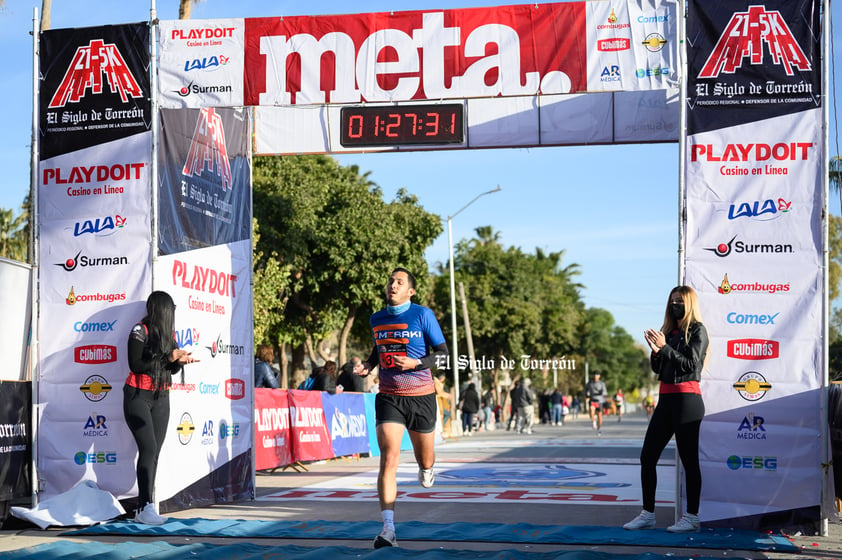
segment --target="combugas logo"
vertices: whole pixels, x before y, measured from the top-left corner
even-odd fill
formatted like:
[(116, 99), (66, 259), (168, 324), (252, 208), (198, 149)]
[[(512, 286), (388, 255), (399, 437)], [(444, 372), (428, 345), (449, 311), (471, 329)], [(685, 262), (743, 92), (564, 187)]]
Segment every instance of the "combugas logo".
[(789, 292), (791, 288), (790, 282), (784, 283), (774, 283), (752, 282), (746, 283), (730, 282), (726, 273), (718, 289), (719, 293), (725, 295), (733, 293), (765, 293), (772, 294)]
[(738, 392), (743, 399), (754, 402), (763, 398), (772, 387), (771, 383), (769, 383), (761, 373), (754, 371), (750, 371), (741, 375), (737, 382), (733, 383), (733, 388)]
[(187, 157), (181, 173), (186, 176), (201, 176), (205, 169), (216, 174), (220, 178), (223, 192), (232, 187), (232, 174), (226, 147), (225, 135), (222, 120), (213, 108), (203, 108), (200, 112), (192, 138)]
[(176, 429), (179, 442), (183, 445), (186, 445), (190, 442), (195, 431), (195, 424), (193, 423), (192, 416), (186, 412), (182, 414), (182, 415)]
[(717, 78), (721, 73), (732, 74), (741, 67), (745, 58), (749, 58), (749, 63), (756, 66), (764, 64), (765, 53), (769, 53), (773, 64), (782, 66), (788, 76), (794, 76), (794, 68), (800, 71), (811, 71), (810, 61), (796, 41), (790, 29), (778, 10), (767, 11), (763, 5), (749, 6), (748, 12), (735, 12), (726, 27), (699, 74), (698, 78)]
[(99, 402), (103, 400), (112, 389), (112, 387), (105, 378), (99, 375), (92, 375), (87, 377), (84, 383), (80, 386), (80, 390), (90, 402)]
[(125, 301), (126, 297), (126, 293), (104, 293), (82, 294), (76, 294), (73, 285), (71, 288), (65, 300), (66, 304), (71, 306), (77, 303), (95, 302), (104, 303), (112, 303), (118, 301)]
[(50, 109), (63, 107), (68, 103), (78, 103), (86, 94), (89, 88), (96, 95), (103, 93), (103, 86), (107, 83), (111, 92), (118, 93), (123, 103), (129, 102), (129, 98), (143, 98), (143, 92), (131, 73), (127, 64), (115, 44), (106, 44), (101, 39), (91, 40), (88, 46), (78, 47), (71, 63), (49, 104)]

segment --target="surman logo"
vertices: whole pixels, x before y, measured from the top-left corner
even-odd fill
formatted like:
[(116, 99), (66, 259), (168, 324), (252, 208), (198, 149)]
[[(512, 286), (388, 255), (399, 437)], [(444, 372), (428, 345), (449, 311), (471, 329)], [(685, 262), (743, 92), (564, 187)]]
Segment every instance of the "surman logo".
[(200, 176), (206, 168), (211, 171), (215, 171), (220, 178), (223, 192), (232, 186), (232, 175), (226, 147), (224, 131), (221, 117), (211, 108), (201, 109), (196, 125), (187, 157), (182, 172), (186, 176)]
[(764, 6), (750, 6), (747, 12), (735, 12), (719, 39), (699, 74), (698, 78), (717, 78), (720, 73), (733, 74), (742, 66), (744, 58), (748, 57), (750, 65), (762, 65), (764, 61), (764, 44), (768, 49), (773, 63), (782, 66), (788, 76), (794, 76), (794, 68), (803, 71), (811, 71), (811, 63), (795, 39), (792, 32), (778, 10), (767, 11)]
[(49, 104), (49, 108), (63, 107), (69, 102), (74, 103), (80, 101), (90, 87), (92, 94), (103, 94), (103, 75), (112, 93), (118, 93), (123, 103), (129, 102), (129, 97), (138, 98), (143, 96), (143, 92), (128, 68), (128, 66), (115, 44), (105, 44), (101, 39), (94, 39), (86, 46), (82, 46), (77, 49), (73, 59), (59, 86)]

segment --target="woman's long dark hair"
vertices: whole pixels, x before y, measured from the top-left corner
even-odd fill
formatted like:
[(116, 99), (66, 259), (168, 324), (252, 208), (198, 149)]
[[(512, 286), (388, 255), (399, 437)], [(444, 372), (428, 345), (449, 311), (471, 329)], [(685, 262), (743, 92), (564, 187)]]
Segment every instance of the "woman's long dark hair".
[(146, 305), (147, 315), (141, 320), (148, 330), (148, 339), (144, 350), (145, 358), (150, 359), (154, 364), (152, 374), (153, 384), (157, 392), (170, 383), (171, 372), (166, 367), (169, 363), (168, 357), (177, 346), (174, 337), (174, 314), (176, 306), (168, 293), (161, 291), (153, 291), (147, 299)]

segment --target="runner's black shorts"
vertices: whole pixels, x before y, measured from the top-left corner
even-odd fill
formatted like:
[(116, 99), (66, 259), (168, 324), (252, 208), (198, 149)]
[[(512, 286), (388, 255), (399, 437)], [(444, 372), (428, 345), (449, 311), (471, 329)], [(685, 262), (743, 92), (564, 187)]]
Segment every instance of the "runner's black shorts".
[(375, 400), (375, 412), (376, 424), (387, 423), (396, 423), (403, 424), (407, 429), (420, 433), (429, 433), (435, 430), (437, 411), (436, 393), (420, 396), (401, 396), (382, 393), (377, 393)]

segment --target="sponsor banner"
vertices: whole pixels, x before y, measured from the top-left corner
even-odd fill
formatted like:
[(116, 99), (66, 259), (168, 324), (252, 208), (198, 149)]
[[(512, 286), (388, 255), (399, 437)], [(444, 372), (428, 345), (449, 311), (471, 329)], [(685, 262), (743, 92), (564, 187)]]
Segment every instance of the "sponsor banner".
[(695, 132), (719, 129), (812, 109), (821, 105), (821, 50), (820, 3), (814, 0), (770, 1), (760, 2), (744, 0), (728, 3), (728, 9), (710, 3), (694, 2), (688, 12), (686, 37), (693, 39), (688, 52), (688, 126)]
[[(159, 478), (156, 488), (160, 499), (170, 499), (213, 472), (222, 472), (233, 458), (247, 454), (253, 445), (252, 430), (253, 347), (251, 327), (252, 321), (250, 278), (251, 254), (250, 241), (246, 241), (160, 256), (156, 264), (155, 287), (171, 294), (177, 306), (174, 338), (180, 347), (186, 349), (199, 361), (184, 368), (184, 381), (178, 375), (170, 393), (171, 411), (168, 433), (161, 455), (161, 469), (172, 473), (165, 480)], [(202, 496), (212, 501), (214, 497)]]
[(261, 388), (255, 388), (255, 411), (254, 415), (255, 429), (255, 470), (263, 470), (293, 464), (290, 423), (288, 392), (284, 390)]
[(39, 91), (40, 135), (39, 151), (43, 159), (148, 131), (151, 125), (151, 99), (149, 81), (149, 27), (147, 23), (98, 27), (48, 30), (41, 34), (39, 49), (40, 77)]
[(118, 212), (123, 215), (145, 215), (149, 213), (150, 188), (150, 157), (151, 133), (141, 133), (122, 140), (96, 145), (41, 161), (38, 169), (39, 211), (42, 220), (61, 219), (72, 217), (101, 214), (105, 210)]
[(413, 11), (307, 17), (253, 18), (245, 20), (245, 84), (244, 101), (246, 105), (293, 105), (453, 99), (461, 98), (573, 93), (586, 91), (586, 50), (581, 41), (587, 37), (585, 3), (576, 2), (430, 11)]
[(160, 22), (159, 47), (159, 97), (162, 108), (238, 107), (243, 105), (244, 43), (244, 19), (218, 19), (214, 20), (177, 20)]
[(357, 393), (345, 393), (334, 395), (327, 393), (322, 393), (322, 403), (331, 440), (333, 453), (336, 457), (363, 453), (367, 453), (369, 449), (369, 438), (368, 433), (371, 428), (366, 420), (364, 395)]
[(32, 269), (30, 265), (0, 258), (0, 307), (5, 311), (0, 319), (0, 331), (4, 332), (0, 340), (0, 351), (4, 357), (4, 365), (0, 371), (0, 379), (12, 381), (31, 379), (29, 353), (29, 349), (32, 308)]
[(159, 158), (159, 252), (166, 254), (249, 239), (251, 232), (251, 177), (248, 141), (249, 125), (246, 111), (242, 109), (206, 109), (164, 110), (160, 112), (162, 129)]
[(291, 436), (294, 461), (308, 461), (326, 459), (334, 456), (324, 410), (322, 404), (323, 393), (317, 391), (289, 390), (289, 403)]
[(587, 2), (588, 91), (626, 91), (663, 89), (678, 83), (677, 33), (678, 25), (676, 1), (630, 2)]
[(32, 468), (31, 470), (32, 440), (31, 420), (32, 416), (32, 386), (30, 381), (0, 381), (0, 499), (7, 502), (21, 498), (29, 498), (31, 493)]
[[(697, 289), (711, 341), (702, 387), (707, 409), (700, 443), (703, 477), (717, 484), (703, 488), (701, 510), (706, 520), (723, 520), (752, 515), (761, 530), (765, 513), (812, 508), (821, 503), (820, 415), (823, 362), (822, 304), (824, 287), (822, 217), (826, 204), (822, 195), (822, 162), (825, 157), (819, 90), (820, 85), (818, 2), (769, 1), (763, 4), (731, 3), (727, 11), (694, 1), (688, 8), (688, 37), (694, 37), (687, 56), (690, 62), (688, 125), (685, 158), (688, 212), (685, 227), (685, 282)], [(762, 484), (764, 493), (754, 491)]]

